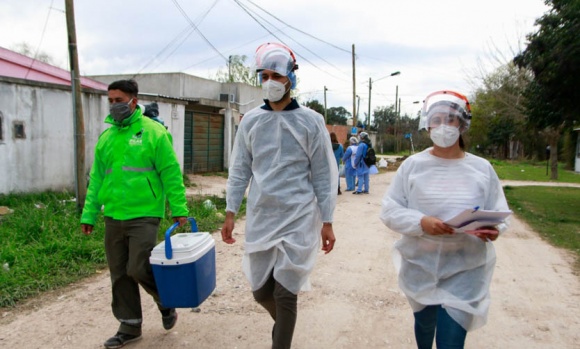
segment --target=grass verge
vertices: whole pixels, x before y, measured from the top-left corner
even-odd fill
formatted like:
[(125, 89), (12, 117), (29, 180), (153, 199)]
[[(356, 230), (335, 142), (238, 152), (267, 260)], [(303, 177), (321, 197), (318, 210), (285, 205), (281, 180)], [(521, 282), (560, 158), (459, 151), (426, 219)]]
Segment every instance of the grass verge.
[(535, 164), (524, 162), (512, 162), (506, 161), (490, 160), (499, 178), (503, 180), (535, 181), (565, 183), (580, 183), (580, 174), (568, 170), (564, 170), (563, 165), (559, 163), (558, 172), (558, 180), (550, 180), (550, 171), (546, 176), (546, 165)]
[(511, 209), (545, 239), (555, 246), (564, 248), (573, 252), (576, 256), (575, 271), (580, 272), (580, 216), (577, 211), (580, 206), (580, 188), (558, 187), (512, 187), (508, 186), (503, 189)]
[[(18, 195), (0, 195), (0, 206), (8, 206), (14, 212), (0, 217), (0, 293), (0, 307), (11, 307), (21, 301), (49, 290), (53, 290), (94, 274), (101, 269), (106, 268), (106, 259), (104, 249), (104, 223), (101, 215), (96, 223), (94, 233), (87, 237), (81, 233), (79, 219), (73, 194), (48, 192), (46, 193)], [(226, 204), (224, 198), (210, 196), (192, 199), (188, 203), (190, 215), (196, 219), (199, 231), (215, 232), (223, 222)], [(165, 232), (173, 222), (168, 219), (163, 219), (160, 226), (158, 240), (162, 241)], [(191, 231), (189, 226), (178, 228), (175, 233)], [(245, 215), (245, 201), (240, 210), (239, 215)]]

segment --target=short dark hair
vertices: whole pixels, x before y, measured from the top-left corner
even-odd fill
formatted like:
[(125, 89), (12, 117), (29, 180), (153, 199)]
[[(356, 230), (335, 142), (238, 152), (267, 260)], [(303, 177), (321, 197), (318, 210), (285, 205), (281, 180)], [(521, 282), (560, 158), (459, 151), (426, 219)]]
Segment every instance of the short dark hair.
[(108, 87), (108, 91), (113, 90), (119, 90), (125, 93), (133, 96), (137, 96), (138, 92), (138, 85), (136, 81), (132, 79), (128, 80), (120, 80), (112, 82)]

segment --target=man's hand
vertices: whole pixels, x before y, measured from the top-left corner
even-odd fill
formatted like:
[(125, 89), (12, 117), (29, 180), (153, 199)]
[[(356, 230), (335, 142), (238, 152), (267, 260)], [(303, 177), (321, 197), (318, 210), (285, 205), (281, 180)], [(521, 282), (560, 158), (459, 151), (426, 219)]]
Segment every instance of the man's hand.
[(233, 231), (235, 224), (235, 215), (233, 212), (227, 211), (225, 221), (223, 225), (221, 230), (222, 240), (223, 241), (228, 244), (232, 244), (236, 242), (236, 241), (232, 236)]
[(180, 227), (186, 224), (187, 222), (187, 217), (173, 217), (173, 221), (174, 223), (178, 222)]
[(81, 229), (83, 234), (84, 233), (86, 235), (90, 235), (93, 231), (93, 225), (85, 224), (81, 224)]
[(330, 223), (323, 223), (322, 230), (321, 229), (322, 245), (322, 250), (327, 254), (332, 251), (336, 240), (333, 231), (332, 224)]
[(441, 235), (452, 234), (454, 233), (454, 229), (446, 224), (438, 218), (431, 216), (424, 216), (421, 220), (421, 227), (424, 232), (430, 235)]

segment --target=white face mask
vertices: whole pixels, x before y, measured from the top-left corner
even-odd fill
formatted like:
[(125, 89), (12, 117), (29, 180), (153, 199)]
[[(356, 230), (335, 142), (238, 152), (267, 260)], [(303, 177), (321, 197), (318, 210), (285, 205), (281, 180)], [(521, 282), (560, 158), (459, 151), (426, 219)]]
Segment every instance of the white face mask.
[(268, 80), (262, 84), (262, 88), (264, 97), (264, 99), (268, 100), (271, 102), (277, 102), (281, 100), (284, 96), (287, 91), (285, 84), (274, 80)]
[(456, 143), (460, 135), (459, 129), (456, 127), (443, 124), (439, 126), (430, 130), (430, 137), (434, 144), (440, 147), (445, 148), (449, 147)]

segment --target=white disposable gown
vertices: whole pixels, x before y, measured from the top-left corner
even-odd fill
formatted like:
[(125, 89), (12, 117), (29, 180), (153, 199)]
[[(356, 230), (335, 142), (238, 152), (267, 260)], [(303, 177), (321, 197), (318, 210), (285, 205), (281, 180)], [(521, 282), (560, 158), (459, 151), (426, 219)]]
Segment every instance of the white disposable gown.
[[(414, 312), (422, 310), (425, 306), (441, 304), (453, 319), (468, 331), (485, 325), (490, 302), (489, 289), (496, 258), (493, 242), (485, 242), (470, 234), (457, 233), (450, 235), (431, 236), (423, 232), (420, 223), (422, 217), (426, 215), (445, 219), (464, 209), (478, 207), (488, 210), (509, 210), (499, 179), (488, 160), (466, 153), (463, 159), (444, 159), (431, 155), (429, 149), (410, 157), (403, 162), (382, 201), (381, 220), (391, 229), (402, 234), (402, 238), (395, 243), (393, 259), (399, 274), (399, 285), (407, 297)], [(502, 224), (497, 228), (502, 232), (507, 226)]]
[(273, 270), (274, 278), (292, 293), (297, 294), (306, 283), (315, 263), (316, 256), (320, 246), (322, 222), (332, 222), (338, 186), (338, 173), (329, 135), (321, 115), (304, 106), (293, 110), (274, 111), (257, 108), (245, 114), (237, 132), (230, 165), (227, 187), (227, 210), (237, 213), (249, 182), (250, 186), (247, 200), (246, 235), (244, 262), (244, 270), (253, 290), (259, 289), (265, 282)]

